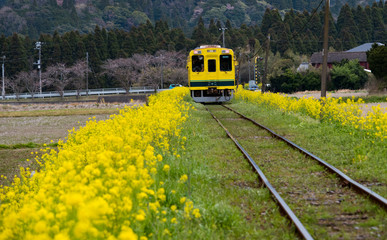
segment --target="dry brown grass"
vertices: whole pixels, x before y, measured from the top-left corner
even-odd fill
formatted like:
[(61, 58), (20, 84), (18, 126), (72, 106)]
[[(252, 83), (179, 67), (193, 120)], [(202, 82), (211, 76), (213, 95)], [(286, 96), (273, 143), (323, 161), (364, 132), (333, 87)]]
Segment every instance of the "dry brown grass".
[[(69, 104), (35, 104), (13, 105), (0, 105), (0, 144), (5, 145), (25, 144), (31, 142), (41, 145), (45, 143), (48, 144), (52, 141), (56, 142), (60, 139), (65, 140), (69, 130), (83, 126), (91, 119), (95, 116), (96, 121), (108, 119), (113, 114), (118, 113), (121, 108), (129, 104), (112, 104), (80, 103), (71, 103)], [(15, 175), (19, 175), (19, 170), (21, 166), (25, 167), (31, 165), (31, 161), (25, 160), (32, 157), (30, 152), (39, 152), (40, 148), (20, 148), (18, 149), (0, 149), (0, 175), (4, 175), (11, 181)], [(8, 184), (8, 181), (0, 180), (0, 184)], [(139, 101), (131, 104), (141, 104)], [(31, 168), (37, 167), (32, 165)]]

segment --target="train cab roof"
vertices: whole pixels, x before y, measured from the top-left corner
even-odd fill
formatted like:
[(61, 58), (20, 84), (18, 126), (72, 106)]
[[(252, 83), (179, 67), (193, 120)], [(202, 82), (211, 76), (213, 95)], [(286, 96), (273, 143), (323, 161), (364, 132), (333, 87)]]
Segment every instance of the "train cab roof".
[(201, 45), (201, 46), (194, 49), (198, 49), (213, 48), (221, 48), (221, 46), (219, 45)]
[[(227, 48), (222, 47), (219, 45), (200, 45), (202, 46), (195, 48), (193, 51), (192, 49), (190, 54), (196, 55), (197, 54), (203, 54), (205, 52), (211, 53), (214, 52), (214, 53), (218, 51), (216, 50), (210, 50), (213, 49), (218, 49), (222, 51), (218, 53), (232, 53), (232, 50)], [(207, 51), (205, 50), (206, 48), (207, 50)]]

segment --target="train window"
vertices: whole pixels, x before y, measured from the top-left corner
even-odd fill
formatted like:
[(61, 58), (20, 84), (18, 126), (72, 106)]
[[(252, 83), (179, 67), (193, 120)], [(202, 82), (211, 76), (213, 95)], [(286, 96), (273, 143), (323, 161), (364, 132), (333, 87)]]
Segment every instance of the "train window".
[(208, 60), (208, 72), (216, 72), (216, 60), (210, 59), (212, 60)]
[(204, 70), (204, 59), (203, 55), (196, 55), (192, 56), (192, 71), (195, 72), (203, 72)]
[(231, 55), (220, 55), (220, 71), (232, 71), (232, 63), (231, 59), (232, 61)]

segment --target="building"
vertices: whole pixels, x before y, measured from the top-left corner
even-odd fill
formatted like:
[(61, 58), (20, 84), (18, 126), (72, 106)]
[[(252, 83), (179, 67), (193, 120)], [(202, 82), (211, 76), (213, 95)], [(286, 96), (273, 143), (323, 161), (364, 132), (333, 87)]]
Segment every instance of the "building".
[[(373, 43), (366, 43), (364, 44), (349, 50), (341, 52), (329, 52), (328, 55), (327, 65), (331, 69), (334, 63), (338, 63), (345, 59), (349, 60), (353, 60), (357, 59), (362, 67), (366, 69), (369, 69), (369, 65), (367, 61), (367, 57), (366, 52), (370, 50), (372, 47)], [(321, 64), (322, 66), (323, 61), (323, 57), (322, 52), (316, 52), (318, 53), (313, 53), (311, 57), (311, 65), (314, 67), (319, 68)], [(380, 45), (384, 44), (378, 43), (376, 44)]]

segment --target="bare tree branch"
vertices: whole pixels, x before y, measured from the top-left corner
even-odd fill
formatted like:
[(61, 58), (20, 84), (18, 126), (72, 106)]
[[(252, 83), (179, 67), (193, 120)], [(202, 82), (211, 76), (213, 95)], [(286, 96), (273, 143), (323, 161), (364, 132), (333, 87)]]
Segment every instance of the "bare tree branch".
[(39, 78), (38, 72), (35, 70), (28, 72), (23, 72), (23, 78), (21, 79), (24, 85), (26, 90), (31, 94), (32, 99), (34, 99), (34, 97), (35, 93), (39, 91), (40, 87)]
[(71, 83), (71, 79), (69, 78), (70, 70), (66, 67), (64, 63), (58, 63), (56, 64), (51, 66), (47, 68), (46, 72), (44, 74), (45, 78), (47, 81), (49, 83), (57, 90), (63, 100), (64, 94), (64, 89)]
[(16, 96), (16, 97), (19, 102), (20, 95), (25, 89), (25, 84), (23, 83), (23, 79), (27, 77), (27, 73), (25, 72), (21, 72), (11, 79), (4, 79), (6, 80), (5, 83), (6, 87), (12, 88), (11, 89)]
[(85, 80), (86, 71), (90, 71), (89, 70), (86, 65), (86, 62), (84, 61), (78, 61), (78, 62), (74, 64), (71, 68), (67, 69), (69, 70), (69, 79), (72, 86), (76, 89), (77, 93), (77, 99), (79, 99), (81, 90), (85, 88), (86, 86), (86, 78)]

